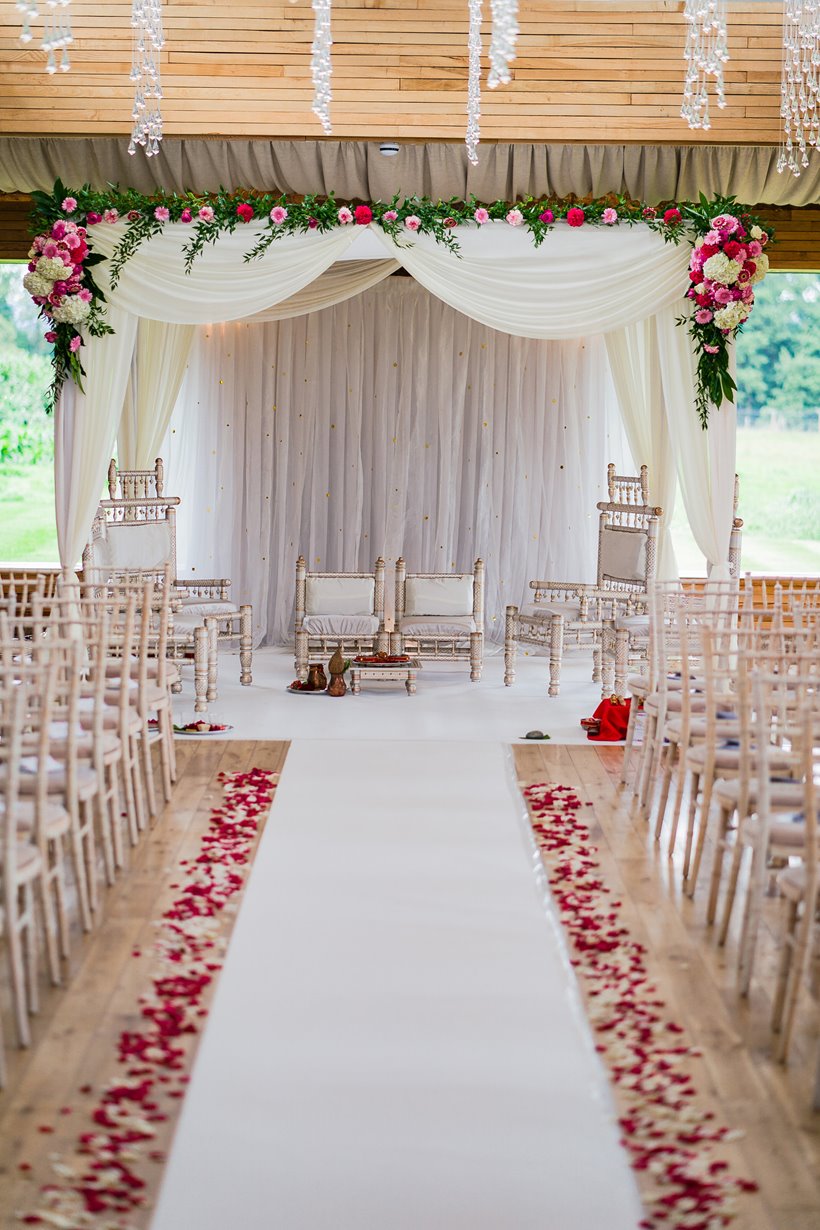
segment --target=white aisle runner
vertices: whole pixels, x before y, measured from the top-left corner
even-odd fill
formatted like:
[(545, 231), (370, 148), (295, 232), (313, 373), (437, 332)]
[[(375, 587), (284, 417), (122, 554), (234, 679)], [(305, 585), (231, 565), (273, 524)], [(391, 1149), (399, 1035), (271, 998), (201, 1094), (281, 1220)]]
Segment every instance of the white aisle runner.
[(293, 743), (257, 854), (175, 1138), (152, 1230), (563, 1230), (635, 1230), (641, 1215), (635, 1185), (619, 1140), (606, 1080), (595, 1053), (551, 903), (545, 901), (522, 803), (513, 788), (507, 752), (499, 744), (336, 741)]

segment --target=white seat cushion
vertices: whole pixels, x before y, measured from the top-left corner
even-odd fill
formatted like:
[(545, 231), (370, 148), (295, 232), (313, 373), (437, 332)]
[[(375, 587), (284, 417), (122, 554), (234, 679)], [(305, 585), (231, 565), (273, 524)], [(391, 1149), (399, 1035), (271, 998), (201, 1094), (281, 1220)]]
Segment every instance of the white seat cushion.
[(575, 620), (580, 617), (580, 605), (576, 603), (554, 602), (556, 603), (528, 603), (520, 608), (520, 615), (527, 617), (535, 617), (539, 616), (547, 618), (555, 614), (562, 614), (567, 621)]
[(463, 637), (477, 630), (473, 616), (449, 617), (430, 615), (426, 616), (414, 615), (400, 620), (399, 629), (402, 635), (412, 637)]
[(649, 632), (649, 619), (648, 615), (638, 615), (628, 616), (620, 616), (615, 619), (615, 628), (628, 631), (636, 635), (644, 634), (648, 636)]
[(375, 597), (375, 577), (308, 577), (306, 582), (305, 611), (307, 615), (372, 615), (374, 611)]
[(105, 537), (91, 543), (92, 567), (129, 571), (160, 572), (171, 558), (172, 554), (171, 528), (167, 521), (108, 523), (105, 528)]
[(203, 618), (207, 616), (238, 615), (239, 609), (237, 605), (229, 601), (215, 599), (211, 600), (202, 598), (182, 599), (179, 612), (174, 614), (174, 623), (178, 622), (181, 615), (195, 615)]
[(365, 614), (334, 614), (326, 613), (305, 615), (302, 626), (303, 630), (310, 635), (345, 638), (374, 636), (379, 631), (379, 620), (375, 615)]

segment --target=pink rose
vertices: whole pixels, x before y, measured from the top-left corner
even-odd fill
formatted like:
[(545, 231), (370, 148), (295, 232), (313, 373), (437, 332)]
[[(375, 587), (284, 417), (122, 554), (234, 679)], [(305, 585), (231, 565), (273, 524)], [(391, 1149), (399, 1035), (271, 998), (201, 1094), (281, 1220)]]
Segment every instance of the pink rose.
[(718, 354), (720, 350), (720, 347), (715, 345), (705, 344), (703, 348), (706, 353), (713, 354)]
[(506, 215), (506, 220), (509, 225), (514, 226), (519, 226), (523, 223), (524, 219), (522, 212), (518, 209), (511, 209)]
[(612, 225), (617, 221), (618, 217), (617, 212), (614, 208), (608, 207), (602, 212), (602, 221), (607, 225)]
[(180, 216), (180, 221), (184, 223), (190, 223), (192, 220), (192, 213), (190, 209), (184, 208)]
[(84, 288), (79, 290), (78, 297), (84, 302), (91, 302), (92, 298), (92, 293), (88, 288)]
[(572, 207), (567, 211), (566, 218), (567, 223), (572, 227), (579, 227), (585, 223), (585, 215), (584, 210), (578, 207)]
[(346, 225), (353, 222), (353, 214), (349, 207), (345, 206), (342, 206), (337, 213), (338, 222), (342, 225)]
[(68, 291), (68, 283), (65, 281), (59, 280), (54, 283), (53, 289), (57, 294), (65, 295)]
[(214, 218), (214, 211), (212, 207), (208, 206), (202, 206), (198, 212), (198, 217), (205, 222), (211, 222)]
[(63, 199), (61, 206), (62, 210), (67, 213), (73, 213), (77, 208), (77, 201), (73, 196), (68, 196)]
[(651, 206), (648, 206), (643, 209), (642, 214), (643, 217), (649, 220), (654, 219), (657, 214), (657, 209)]
[[(65, 236), (67, 229), (66, 223), (62, 220), (59, 220), (53, 225), (51, 234), (54, 239), (61, 239)], [(37, 243), (37, 238), (35, 241), (35, 246)], [(39, 240), (42, 237), (38, 237)]]
[(371, 208), (366, 205), (358, 205), (355, 210), (355, 220), (356, 224), (362, 226), (370, 224), (373, 216)]
[(443, 221), (443, 226), (448, 229), (451, 229), (457, 226), (457, 220), (453, 217), (446, 217)]
[(95, 212), (89, 211), (87, 214), (86, 220), (88, 226), (95, 225), (102, 221), (102, 215)]
[(474, 211), (474, 219), (479, 225), (483, 225), (490, 220), (490, 215), (486, 208), (480, 207)]
[(270, 218), (275, 225), (280, 225), (287, 219), (288, 215), (287, 209), (281, 206), (274, 206), (270, 212)]
[(117, 222), (119, 217), (118, 209), (114, 208), (109, 208), (103, 212), (103, 221), (109, 224), (113, 224)]
[(318, 219), (312, 215), (308, 220), (308, 229), (316, 229), (318, 226)]
[(170, 217), (170, 212), (168, 208), (164, 206), (157, 206), (153, 212), (155, 219), (160, 222), (167, 222)]
[(539, 221), (547, 225), (551, 224), (554, 220), (554, 214), (551, 209), (547, 208), (539, 216)]
[(405, 228), (411, 231), (418, 231), (421, 224), (421, 221), (419, 217), (415, 215), (409, 215), (404, 222)]
[(388, 222), (393, 222), (397, 220), (398, 216), (397, 212), (394, 210), (387, 210), (382, 216), (382, 220)]
[(241, 218), (243, 222), (248, 223), (251, 221), (254, 215), (254, 208), (248, 203), (240, 203), (236, 208), (236, 214)]
[(54, 330), (49, 330), (43, 335), (46, 341), (51, 344), (55, 343), (57, 340), (57, 334)]
[(82, 339), (79, 334), (75, 334), (71, 339), (69, 346), (71, 352), (76, 353), (83, 344)]
[(712, 320), (713, 316), (712, 312), (703, 308), (702, 308), (696, 312), (695, 317), (696, 322), (701, 325), (708, 323)]

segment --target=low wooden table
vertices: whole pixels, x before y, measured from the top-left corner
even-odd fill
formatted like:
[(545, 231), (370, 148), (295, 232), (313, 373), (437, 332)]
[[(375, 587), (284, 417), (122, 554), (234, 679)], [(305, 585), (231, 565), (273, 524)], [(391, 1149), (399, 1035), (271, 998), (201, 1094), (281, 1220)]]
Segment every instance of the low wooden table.
[(416, 693), (416, 675), (422, 664), (416, 659), (411, 659), (406, 662), (396, 663), (360, 663), (352, 662), (351, 667), (351, 688), (352, 694), (356, 695), (360, 692), (362, 679), (369, 681), (404, 682), (408, 696)]

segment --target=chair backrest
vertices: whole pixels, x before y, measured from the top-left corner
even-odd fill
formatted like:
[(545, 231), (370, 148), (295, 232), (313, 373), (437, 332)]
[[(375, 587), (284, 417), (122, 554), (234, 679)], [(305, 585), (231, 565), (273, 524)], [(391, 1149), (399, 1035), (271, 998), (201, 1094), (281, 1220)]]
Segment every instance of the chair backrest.
[(384, 581), (385, 561), (381, 556), (377, 559), (372, 573), (336, 572), (307, 570), (305, 558), (300, 555), (296, 564), (296, 584), (295, 607), (297, 627), (301, 626), (301, 622), (305, 615), (375, 615), (382, 626), (384, 619), (385, 589)]
[(152, 471), (118, 471), (114, 460), (110, 463), (108, 478), (109, 498), (100, 501), (89, 541), (83, 554), (83, 569), (86, 580), (97, 575), (140, 575), (159, 579), (169, 565), (172, 581), (176, 576), (176, 508), (181, 500), (164, 494), (164, 472), (162, 460), (158, 458)]
[(649, 504), (647, 467), (642, 464), (639, 475), (631, 476), (617, 475), (614, 464), (610, 463), (607, 469), (607, 483), (608, 499), (598, 503), (599, 521), (597, 584), (598, 588), (640, 593), (645, 593), (656, 572), (658, 522), (664, 510)]
[(480, 558), (476, 560), (472, 572), (463, 574), (445, 573), (406, 573), (406, 561), (400, 557), (396, 562), (395, 581), (395, 619), (397, 626), (400, 620), (410, 615), (452, 617), (472, 616), (477, 631), (483, 631), (484, 603), (484, 562)]

